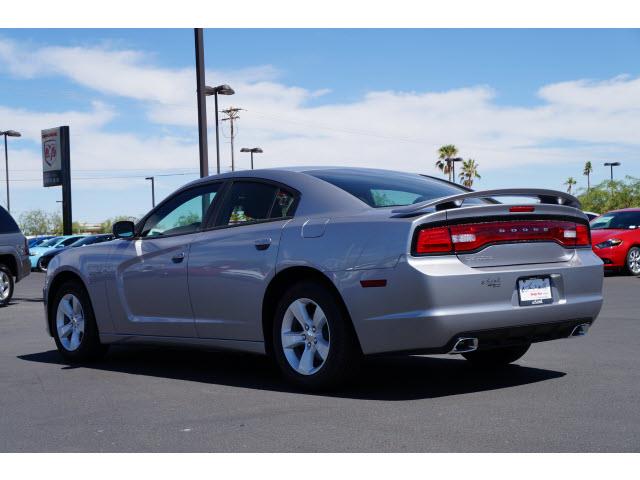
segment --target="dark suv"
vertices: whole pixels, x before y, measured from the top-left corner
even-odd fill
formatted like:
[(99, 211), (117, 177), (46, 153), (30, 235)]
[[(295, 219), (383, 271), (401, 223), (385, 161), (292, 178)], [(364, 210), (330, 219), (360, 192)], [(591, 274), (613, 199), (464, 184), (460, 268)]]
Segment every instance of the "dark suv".
[(20, 230), (17, 224), (11, 216), (4, 208), (0, 207), (0, 307), (7, 305), (10, 301), (13, 295), (14, 289), (14, 284), (27, 276), (30, 272), (29, 250), (27, 240)]

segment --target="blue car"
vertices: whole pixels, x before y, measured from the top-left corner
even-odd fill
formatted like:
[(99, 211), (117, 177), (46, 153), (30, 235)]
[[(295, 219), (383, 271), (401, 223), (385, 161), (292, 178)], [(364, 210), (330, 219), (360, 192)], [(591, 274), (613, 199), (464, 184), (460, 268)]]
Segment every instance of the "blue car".
[(54, 248), (45, 253), (43, 253), (38, 261), (37, 267), (39, 271), (46, 272), (48, 265), (52, 258), (65, 251), (71, 248), (81, 247), (109, 241), (114, 239), (113, 234), (99, 234), (95, 235), (90, 235), (80, 238), (70, 245), (59, 248)]
[(51, 235), (47, 235), (45, 236), (39, 236), (32, 238), (28, 240), (28, 244), (29, 248), (33, 248), (37, 246), (39, 246), (46, 241), (56, 237)]
[(65, 247), (84, 237), (81, 235), (72, 235), (70, 236), (65, 236), (55, 237), (46, 241), (30, 250), (30, 261), (32, 270), (38, 269), (38, 264), (42, 255), (47, 252), (53, 249)]

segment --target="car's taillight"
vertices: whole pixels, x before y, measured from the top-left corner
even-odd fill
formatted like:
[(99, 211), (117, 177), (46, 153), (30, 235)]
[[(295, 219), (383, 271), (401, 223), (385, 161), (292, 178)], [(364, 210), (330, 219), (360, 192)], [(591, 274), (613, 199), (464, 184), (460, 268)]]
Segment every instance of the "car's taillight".
[(446, 253), (452, 251), (452, 243), (448, 227), (438, 227), (436, 228), (426, 228), (419, 231), (417, 237), (415, 248), (417, 254)]
[(578, 224), (576, 227), (576, 246), (591, 246), (590, 228), (588, 225), (584, 225)]
[(527, 220), (525, 221), (508, 221), (464, 224), (446, 227), (428, 228), (423, 229), (418, 232), (415, 246), (415, 253), (422, 254), (462, 253), (476, 251), (490, 244), (548, 241), (553, 241), (567, 247), (590, 246), (590, 235), (588, 226), (567, 221)]

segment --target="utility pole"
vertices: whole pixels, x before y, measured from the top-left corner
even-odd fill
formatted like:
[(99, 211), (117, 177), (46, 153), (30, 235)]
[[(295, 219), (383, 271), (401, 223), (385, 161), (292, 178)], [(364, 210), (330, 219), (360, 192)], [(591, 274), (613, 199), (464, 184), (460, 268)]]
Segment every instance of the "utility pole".
[(199, 144), (200, 172), (201, 179), (209, 175), (208, 160), (207, 123), (205, 94), (205, 77), (204, 56), (203, 33), (203, 28), (194, 28), (195, 44), (196, 68), (197, 98), (198, 120)]
[(222, 110), (222, 113), (226, 114), (227, 118), (222, 119), (222, 121), (229, 121), (230, 125), (230, 132), (231, 154), (231, 170), (234, 171), (235, 169), (234, 154), (234, 139), (235, 135), (234, 124), (235, 120), (240, 119), (239, 112), (243, 110), (243, 109), (235, 107), (231, 107), (225, 110)]

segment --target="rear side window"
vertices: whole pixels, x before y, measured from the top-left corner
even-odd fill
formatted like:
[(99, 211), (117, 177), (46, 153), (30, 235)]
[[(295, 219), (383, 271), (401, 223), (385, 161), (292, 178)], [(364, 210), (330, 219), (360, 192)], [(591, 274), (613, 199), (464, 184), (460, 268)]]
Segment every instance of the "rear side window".
[(0, 207), (0, 234), (5, 233), (16, 233), (20, 231), (19, 227), (15, 221), (11, 216), (4, 208)]
[(294, 196), (286, 190), (271, 184), (257, 182), (242, 181), (233, 183), (222, 206), (217, 225), (235, 225), (271, 219), (285, 218), (291, 215), (294, 201)]
[[(395, 172), (353, 172), (337, 170), (318, 170), (306, 172), (310, 175), (325, 181), (349, 193), (370, 206), (375, 208), (405, 206), (426, 201), (468, 192), (462, 188), (435, 179), (414, 174)], [(471, 199), (464, 202), (468, 204), (480, 204), (485, 202), (479, 199)]]

